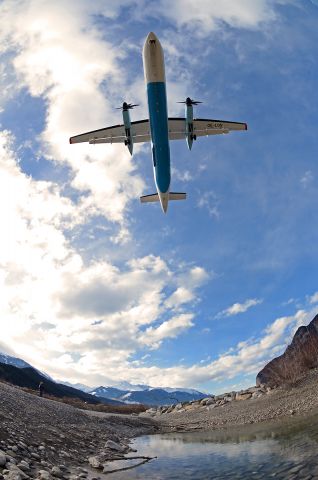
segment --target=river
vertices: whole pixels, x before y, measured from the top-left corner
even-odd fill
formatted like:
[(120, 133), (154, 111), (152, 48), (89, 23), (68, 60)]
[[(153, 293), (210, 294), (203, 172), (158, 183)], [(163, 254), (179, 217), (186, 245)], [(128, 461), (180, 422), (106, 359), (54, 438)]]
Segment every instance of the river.
[(189, 479), (193, 480), (246, 479), (260, 479), (309, 480), (318, 479), (318, 413), (305, 419), (297, 418), (291, 418), (275, 424), (259, 424), (251, 426), (211, 432), (173, 433), (140, 437), (134, 440), (131, 446), (139, 451), (132, 455), (158, 457), (133, 469), (108, 474), (107, 478), (114, 480), (132, 480), (136, 479), (159, 480)]

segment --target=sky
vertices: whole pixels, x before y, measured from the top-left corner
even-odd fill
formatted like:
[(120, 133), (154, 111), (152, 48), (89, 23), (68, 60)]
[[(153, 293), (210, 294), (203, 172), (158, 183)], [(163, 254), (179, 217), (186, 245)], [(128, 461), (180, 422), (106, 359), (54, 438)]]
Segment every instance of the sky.
[[(283, 352), (298, 327), (309, 323), (318, 311), (318, 229), (317, 154), (318, 2), (314, 0), (165, 0), (94, 0), (5, 0), (0, 3), (0, 283), (0, 351), (22, 358), (55, 378), (92, 385), (117, 385), (122, 382), (155, 386), (190, 387), (214, 393), (255, 385), (255, 376), (268, 361)], [(158, 204), (140, 205), (139, 196), (155, 193), (150, 144), (135, 145), (133, 158), (124, 145), (69, 145), (70, 136), (123, 122), (118, 107), (125, 101), (140, 104), (131, 112), (132, 120), (146, 119), (148, 111), (142, 61), (142, 45), (149, 31), (154, 31), (162, 43), (165, 59), (169, 116), (184, 116), (184, 107), (178, 103), (188, 96), (203, 102), (195, 108), (195, 117), (247, 122), (249, 131), (198, 139), (190, 152), (185, 141), (170, 142), (172, 173), (171, 191), (187, 191), (187, 201), (170, 203), (166, 216)]]

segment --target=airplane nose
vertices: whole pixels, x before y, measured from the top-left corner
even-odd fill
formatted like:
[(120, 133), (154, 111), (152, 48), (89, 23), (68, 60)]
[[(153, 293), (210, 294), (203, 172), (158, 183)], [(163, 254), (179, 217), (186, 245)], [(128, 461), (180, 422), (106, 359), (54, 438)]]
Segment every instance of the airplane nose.
[(156, 35), (152, 32), (150, 32), (147, 37), (146, 41), (147, 43), (152, 44), (156, 43), (157, 39)]

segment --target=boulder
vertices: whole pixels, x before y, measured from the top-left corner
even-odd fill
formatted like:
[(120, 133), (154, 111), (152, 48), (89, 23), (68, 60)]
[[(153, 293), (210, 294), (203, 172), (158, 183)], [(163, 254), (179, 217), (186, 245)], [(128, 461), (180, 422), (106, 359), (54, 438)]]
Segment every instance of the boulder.
[(234, 398), (233, 399), (232, 395), (228, 396), (225, 396), (223, 400), (226, 402), (231, 402)]
[(244, 393), (237, 392), (236, 395), (235, 400), (241, 401), (242, 400), (247, 400), (251, 398), (252, 396), (252, 394), (248, 392), (242, 392)]
[(107, 440), (107, 441), (105, 444), (105, 448), (106, 448), (122, 453), (126, 452), (128, 448), (127, 446), (124, 446), (111, 440)]

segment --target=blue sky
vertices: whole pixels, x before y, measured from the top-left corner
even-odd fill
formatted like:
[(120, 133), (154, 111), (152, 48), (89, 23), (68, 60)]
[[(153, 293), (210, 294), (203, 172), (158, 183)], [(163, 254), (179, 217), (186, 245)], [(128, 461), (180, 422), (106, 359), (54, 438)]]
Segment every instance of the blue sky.
[[(127, 0), (103, 2), (72, 1), (22, 0), (1, 3), (0, 179), (2, 236), (0, 241), (1, 317), (0, 351), (18, 355), (56, 378), (96, 385), (127, 381), (152, 385), (195, 387), (214, 392), (251, 385), (262, 365), (283, 351), (298, 326), (309, 322), (317, 312), (318, 299), (317, 272), (317, 146), (318, 2), (306, 0), (226, 0), (222, 2), (185, 0), (148, 2)], [(196, 117), (248, 122), (248, 131), (211, 138), (200, 138), (189, 153), (185, 141), (171, 142), (172, 190), (188, 192), (187, 201), (171, 203), (166, 216), (157, 205), (140, 205), (138, 196), (155, 192), (149, 144), (136, 147), (133, 159), (122, 145), (68, 145), (69, 136), (121, 122), (121, 111), (114, 109), (124, 101), (141, 104), (131, 112), (133, 120), (148, 118), (141, 52), (148, 31), (157, 33), (165, 53), (169, 115), (184, 115), (179, 102), (188, 96), (204, 102), (195, 109)]]

